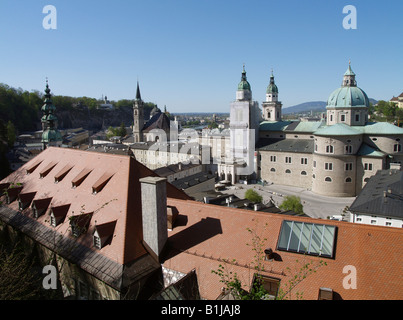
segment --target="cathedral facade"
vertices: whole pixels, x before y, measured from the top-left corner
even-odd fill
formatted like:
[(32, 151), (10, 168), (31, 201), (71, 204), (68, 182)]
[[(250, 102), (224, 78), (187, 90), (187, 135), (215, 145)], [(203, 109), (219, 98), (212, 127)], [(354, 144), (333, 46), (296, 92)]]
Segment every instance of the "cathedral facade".
[(350, 65), (344, 75), (341, 87), (332, 92), (327, 102), (327, 110), (326, 119), (314, 122), (292, 121), (282, 121), (281, 116), (281, 105), (278, 101), (278, 89), (272, 76), (267, 92), (266, 100), (271, 100), (263, 103), (263, 111), (262, 115), (265, 120), (260, 123), (259, 130), (259, 140), (257, 144), (258, 157), (258, 176), (264, 181), (280, 184), (301, 187), (311, 190), (315, 193), (330, 196), (348, 197), (355, 196), (359, 193), (371, 176), (380, 170), (399, 167), (403, 159), (402, 145), (403, 137), (403, 129), (385, 122), (368, 122), (369, 99), (366, 93), (357, 86), (356, 76)]

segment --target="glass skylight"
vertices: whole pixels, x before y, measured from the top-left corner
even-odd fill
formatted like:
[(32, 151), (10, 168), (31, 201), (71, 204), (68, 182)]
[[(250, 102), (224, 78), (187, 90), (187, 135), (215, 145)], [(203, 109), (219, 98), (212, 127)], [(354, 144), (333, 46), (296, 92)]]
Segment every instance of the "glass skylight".
[(317, 255), (332, 258), (334, 254), (334, 246), (336, 230), (335, 226), (321, 224), (305, 223), (303, 222), (289, 221), (284, 220), (282, 224), (277, 249), (287, 251), (311, 255)]

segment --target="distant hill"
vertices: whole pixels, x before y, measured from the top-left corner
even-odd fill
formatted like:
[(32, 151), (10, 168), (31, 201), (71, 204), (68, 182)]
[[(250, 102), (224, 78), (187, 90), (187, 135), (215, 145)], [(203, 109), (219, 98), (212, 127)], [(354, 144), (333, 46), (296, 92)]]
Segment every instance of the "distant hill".
[(313, 101), (311, 102), (307, 102), (293, 106), (286, 108), (283, 109), (282, 112), (284, 114), (300, 113), (304, 112), (308, 112), (312, 110), (315, 111), (325, 111), (327, 102), (323, 101)]
[[(283, 109), (282, 112), (284, 114), (300, 113), (314, 111), (320, 111), (325, 112), (326, 108), (327, 102), (323, 101), (310, 101), (312, 102), (307, 102), (303, 103)], [(375, 104), (379, 103), (378, 102), (377, 100), (370, 98), (369, 99), (370, 103)]]

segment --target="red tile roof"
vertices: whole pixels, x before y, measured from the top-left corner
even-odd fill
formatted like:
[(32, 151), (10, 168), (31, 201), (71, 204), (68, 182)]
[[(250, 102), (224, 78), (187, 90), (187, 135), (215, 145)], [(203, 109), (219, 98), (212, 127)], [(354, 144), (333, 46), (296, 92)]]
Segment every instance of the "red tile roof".
[[(311, 274), (295, 288), (294, 292), (303, 292), (303, 299), (317, 299), (320, 287), (331, 288), (341, 299), (403, 299), (403, 230), (399, 229), (293, 216), (291, 217), (278, 214), (270, 214), (173, 199), (168, 199), (168, 205), (176, 207), (179, 213), (174, 230), (169, 232), (168, 244), (170, 249), (163, 267), (185, 273), (195, 269), (198, 275), (201, 297), (207, 299), (217, 299), (223, 286), (219, 277), (210, 271), (218, 269), (219, 264), (223, 264), (223, 259), (237, 262), (227, 264), (231, 271), (237, 272), (244, 284), (250, 285), (254, 272), (249, 266), (254, 260), (254, 251), (246, 243), (251, 243), (252, 237), (246, 228), (254, 229), (262, 239), (266, 238), (264, 249), (271, 248), (280, 258), (264, 262), (265, 274), (270, 277), (281, 279), (282, 285), (286, 284), (289, 279), (298, 272), (304, 263), (324, 261), (328, 264), (319, 268), (316, 273)], [(277, 250), (277, 242), (283, 220), (290, 220), (332, 225), (337, 227), (335, 254), (334, 259), (305, 255)], [(357, 289), (344, 289), (343, 280), (348, 274), (343, 272), (344, 267), (355, 266), (357, 273)]]
[[(98, 252), (110, 259), (123, 265), (147, 253), (142, 244), (141, 196), (139, 179), (146, 176), (157, 176), (154, 172), (141, 164), (132, 157), (126, 156), (88, 152), (79, 150), (62, 148), (49, 148), (6, 178), (1, 183), (22, 183), (23, 188), (12, 190), (9, 194), (19, 193), (23, 199), (31, 202), (28, 208), (23, 211), (24, 215), (33, 218), (31, 206), (32, 202), (51, 198), (47, 212), (39, 217), (36, 221), (50, 228), (49, 212), (53, 210), (55, 216), (62, 215), (62, 221), (55, 229), (59, 234), (70, 235), (70, 220), (83, 214), (93, 213), (89, 222), (88, 231), (77, 239), (78, 242), (93, 249), (93, 241), (92, 236), (96, 225), (104, 225), (116, 221), (112, 241)], [(185, 193), (168, 184), (167, 190), (168, 196), (190, 199)], [(8, 206), (18, 212), (18, 204), (15, 200)]]

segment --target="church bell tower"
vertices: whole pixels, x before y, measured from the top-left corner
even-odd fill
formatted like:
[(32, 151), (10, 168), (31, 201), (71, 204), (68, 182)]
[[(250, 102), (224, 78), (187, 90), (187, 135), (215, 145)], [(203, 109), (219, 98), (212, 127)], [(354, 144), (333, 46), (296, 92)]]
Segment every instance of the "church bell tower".
[(134, 116), (133, 132), (134, 142), (143, 142), (143, 135), (142, 130), (144, 126), (144, 104), (141, 98), (139, 84), (137, 81), (137, 88), (136, 97), (133, 106), (133, 118)]
[(274, 79), (273, 70), (270, 78), (270, 82), (266, 92), (266, 101), (262, 103), (263, 115), (264, 120), (269, 121), (281, 121), (282, 115), (282, 103), (278, 101), (278, 92), (279, 94), (278, 88), (275, 83)]

